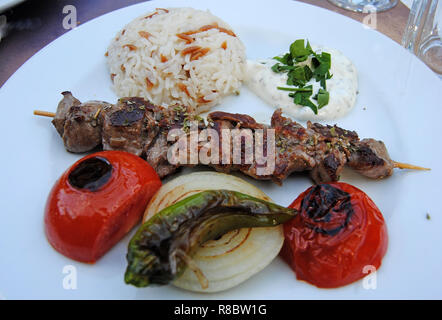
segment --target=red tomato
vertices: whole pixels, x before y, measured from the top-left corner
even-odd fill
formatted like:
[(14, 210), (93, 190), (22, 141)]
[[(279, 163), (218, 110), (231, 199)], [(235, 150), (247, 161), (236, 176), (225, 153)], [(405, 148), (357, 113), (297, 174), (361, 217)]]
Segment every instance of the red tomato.
[(45, 212), (45, 231), (50, 244), (58, 251), (64, 255), (77, 261), (93, 263), (101, 257), (140, 221), (147, 203), (161, 185), (161, 181), (152, 167), (144, 160), (130, 153), (118, 151), (105, 151), (89, 155), (81, 159), (68, 169), (55, 184), (50, 193), (47, 202)]
[(304, 280), (320, 288), (335, 288), (349, 284), (366, 276), (369, 270), (366, 266), (380, 267), (382, 259), (386, 252), (388, 242), (387, 231), (382, 214), (371, 199), (363, 192), (355, 187), (345, 183), (338, 182), (314, 186), (302, 193), (290, 206), (301, 213), (284, 225), (285, 242), (281, 254), (285, 261), (291, 266), (299, 280)]

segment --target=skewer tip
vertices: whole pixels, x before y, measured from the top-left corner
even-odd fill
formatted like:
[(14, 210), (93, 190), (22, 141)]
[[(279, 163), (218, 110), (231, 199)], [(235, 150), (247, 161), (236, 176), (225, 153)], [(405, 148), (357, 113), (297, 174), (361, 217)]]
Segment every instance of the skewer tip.
[(432, 168), (427, 168), (413, 165), (405, 163), (402, 163), (394, 161), (393, 160), (394, 168), (404, 169), (417, 170), (430, 171), (431, 169)]
[(34, 110), (33, 113), (35, 115), (40, 116), (51, 117), (55, 117), (55, 113), (51, 112), (38, 110)]

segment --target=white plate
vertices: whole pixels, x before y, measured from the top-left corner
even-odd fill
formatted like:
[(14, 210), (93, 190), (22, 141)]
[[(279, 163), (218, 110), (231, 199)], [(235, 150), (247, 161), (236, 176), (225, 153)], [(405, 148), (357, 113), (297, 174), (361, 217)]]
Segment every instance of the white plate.
[[(125, 8), (105, 15), (78, 27), (50, 44), (25, 63), (0, 90), (2, 118), (1, 125), (0, 191), (1, 196), (0, 249), (0, 293), (5, 298), (52, 298), (71, 299), (88, 298), (157, 299), (327, 299), (442, 298), (442, 252), (439, 247), (442, 242), (442, 210), (440, 205), (442, 173), (442, 152), (440, 147), (442, 111), (440, 101), (441, 81), (423, 64), (390, 39), (340, 15), (302, 3), (281, 0), (264, 2), (227, 0), (216, 2), (194, 1), (176, 1), (148, 2)], [(118, 30), (135, 17), (154, 8), (183, 5), (210, 10), (230, 24), (246, 45), (249, 58), (271, 57), (286, 50), (292, 41), (299, 38), (309, 38), (312, 42), (339, 49), (352, 59), (359, 71), (360, 91), (355, 109), (345, 118), (336, 122), (345, 128), (356, 130), (361, 136), (382, 139), (388, 146), (391, 156), (397, 161), (407, 162), (432, 168), (432, 172), (414, 172), (398, 171), (390, 178), (380, 181), (373, 181), (347, 171), (341, 179), (364, 190), (377, 204), (386, 218), (390, 239), (388, 251), (377, 274), (375, 291), (364, 289), (362, 281), (337, 289), (323, 290), (297, 280), (289, 267), (279, 258), (263, 271), (234, 289), (217, 294), (195, 294), (167, 286), (138, 289), (123, 283), (128, 235), (95, 265), (82, 264), (68, 259), (53, 250), (46, 240), (43, 230), (43, 214), (46, 198), (55, 180), (80, 156), (65, 152), (61, 140), (48, 119), (32, 116), (34, 108), (54, 111), (63, 91), (70, 90), (81, 100), (96, 99), (116, 101), (106, 68), (104, 54), (110, 40)], [(244, 88), (240, 96), (228, 98), (218, 108), (226, 111), (249, 113), (262, 121), (268, 120), (273, 111)], [(312, 184), (305, 176), (293, 176), (280, 187), (268, 182), (254, 182), (280, 204), (287, 205), (302, 191)], [(68, 265), (76, 266), (77, 290), (63, 290), (63, 268)], [(425, 219), (428, 212), (432, 220)]]
[(402, 0), (402, 1), (407, 7), (411, 8), (413, 1), (414, 0)]
[(1, 12), (14, 6), (26, 0), (0, 0), (0, 12)]

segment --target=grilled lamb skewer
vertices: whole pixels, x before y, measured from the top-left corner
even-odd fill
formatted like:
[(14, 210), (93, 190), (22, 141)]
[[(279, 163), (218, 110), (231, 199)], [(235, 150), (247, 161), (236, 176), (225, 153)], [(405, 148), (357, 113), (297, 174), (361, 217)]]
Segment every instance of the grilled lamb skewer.
[[(63, 98), (59, 104), (54, 118), (52, 122), (63, 140), (66, 149), (71, 152), (88, 152), (100, 146), (105, 150), (121, 150), (130, 152), (146, 159), (162, 178), (176, 171), (180, 166), (190, 166), (186, 163), (170, 164), (166, 154), (175, 141), (167, 141), (167, 135), (171, 129), (185, 129), (192, 120), (197, 122), (199, 131), (209, 128), (216, 130), (221, 138), (223, 129), (249, 129), (254, 136), (258, 130), (275, 129), (275, 169), (271, 174), (261, 175), (256, 172), (260, 164), (255, 161), (248, 165), (242, 160), (240, 164), (206, 164), (219, 171), (226, 172), (239, 171), (256, 179), (265, 180), (272, 180), (279, 184), (293, 172), (309, 171), (313, 180), (317, 183), (337, 181), (345, 165), (370, 178), (378, 179), (390, 176), (397, 165), (391, 159), (383, 142), (372, 139), (360, 140), (356, 132), (345, 130), (339, 127), (308, 122), (306, 128), (296, 122), (282, 116), (282, 112), (278, 110), (273, 113), (270, 126), (258, 123), (249, 115), (214, 112), (208, 115), (208, 124), (185, 107), (177, 106), (166, 108), (156, 106), (141, 98), (136, 97), (119, 99), (115, 105), (100, 101), (91, 101), (82, 103), (69, 92), (63, 92)], [(262, 146), (253, 146), (265, 148), (266, 135)], [(424, 169), (419, 167), (410, 166), (409, 168)], [(218, 142), (222, 145), (222, 139)]]
[[(312, 178), (316, 183), (335, 181), (339, 180), (340, 174), (346, 164), (361, 174), (371, 178), (384, 178), (393, 174), (394, 163), (391, 159), (383, 142), (372, 139), (365, 139), (360, 141), (356, 132), (345, 130), (336, 126), (324, 126), (317, 123), (308, 122), (306, 128), (296, 122), (282, 116), (281, 110), (276, 110), (272, 116), (270, 128), (275, 129), (276, 143), (276, 149), (275, 170), (271, 176), (261, 176), (256, 174), (256, 164), (245, 167), (239, 167), (240, 171), (256, 179), (271, 179), (278, 183), (282, 181), (294, 172), (309, 171)], [(213, 112), (208, 117), (218, 132), (222, 128), (249, 128), (254, 129), (267, 127), (264, 125), (258, 124), (250, 117), (243, 115), (220, 112)], [(227, 172), (239, 169), (238, 168), (219, 166), (214, 166), (216, 170)]]

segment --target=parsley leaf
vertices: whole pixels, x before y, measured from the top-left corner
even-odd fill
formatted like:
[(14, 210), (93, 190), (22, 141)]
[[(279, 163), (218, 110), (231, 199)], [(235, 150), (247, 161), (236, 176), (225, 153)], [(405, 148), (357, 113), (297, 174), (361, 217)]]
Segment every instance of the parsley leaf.
[(329, 103), (329, 92), (323, 89), (319, 89), (318, 93), (315, 97), (315, 101), (316, 99), (318, 103), (318, 109), (320, 109)]
[(295, 67), (286, 65), (278, 64), (273, 65), (271, 69), (275, 72), (278, 73), (292, 70), (297, 67)]
[(290, 53), (287, 53), (282, 57), (277, 56), (272, 59), (274, 59), (282, 63), (283, 64), (289, 65), (293, 65), (293, 59)]
[(309, 55), (313, 53), (313, 52), (310, 45), (308, 41), (307, 42), (307, 46), (304, 45), (304, 39), (299, 39), (301, 40), (297, 40), (290, 45), (290, 53), (293, 58), (298, 62), (305, 61), (308, 57)]

